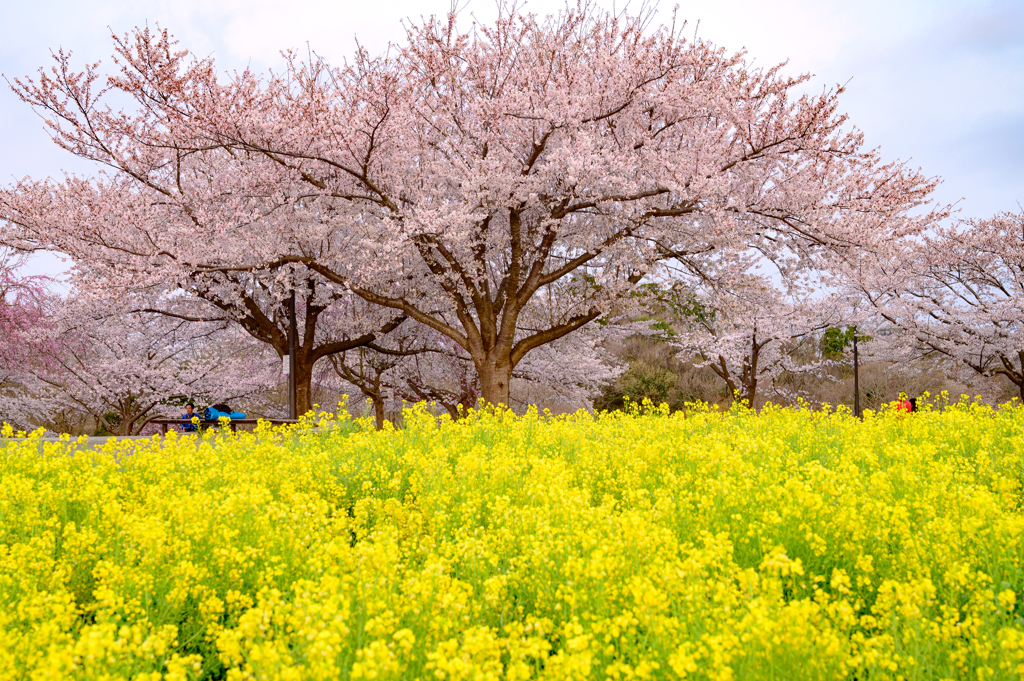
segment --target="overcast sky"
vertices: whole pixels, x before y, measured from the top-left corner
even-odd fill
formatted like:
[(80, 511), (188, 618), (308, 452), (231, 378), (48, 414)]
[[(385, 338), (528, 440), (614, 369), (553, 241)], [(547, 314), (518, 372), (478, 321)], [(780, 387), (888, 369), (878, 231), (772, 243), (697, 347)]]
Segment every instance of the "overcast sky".
[[(879, 146), (885, 159), (903, 159), (944, 180), (936, 195), (942, 202), (958, 202), (963, 217), (984, 217), (1000, 211), (1018, 211), (1024, 202), (1024, 0), (704, 0), (679, 3), (679, 15), (689, 22), (687, 30), (731, 50), (745, 49), (756, 64), (766, 66), (788, 60), (791, 73), (813, 73), (813, 89), (848, 83), (841, 105), (872, 146)], [(146, 22), (169, 29), (192, 53), (214, 56), (222, 72), (249, 65), (262, 71), (280, 63), (280, 50), (307, 47), (336, 62), (353, 52), (356, 39), (374, 53), (403, 38), (402, 18), (448, 12), (450, 0), (306, 0), (0, 0), (0, 71), (8, 78), (26, 75), (50, 63), (50, 49), (72, 50), (79, 63), (111, 60), (111, 31), (122, 33)], [(41, 178), (67, 171), (89, 174), (91, 168), (52, 145), (39, 118), (0, 82), (0, 183), (26, 176)], [(462, 0), (466, 13), (486, 22), (496, 14), (493, 0)], [(564, 8), (564, 0), (528, 0), (526, 8), (542, 15)], [(675, 2), (662, 1), (658, 20), (669, 22)], [(54, 260), (39, 260), (36, 268), (43, 271), (61, 268)]]

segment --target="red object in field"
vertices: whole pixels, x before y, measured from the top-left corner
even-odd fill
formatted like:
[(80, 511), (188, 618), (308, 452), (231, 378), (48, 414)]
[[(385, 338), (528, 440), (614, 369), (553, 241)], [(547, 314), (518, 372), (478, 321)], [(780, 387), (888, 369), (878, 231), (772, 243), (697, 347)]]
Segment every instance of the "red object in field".
[(912, 406), (909, 400), (902, 400), (897, 403), (896, 407), (896, 411), (901, 412), (910, 413), (912, 410)]

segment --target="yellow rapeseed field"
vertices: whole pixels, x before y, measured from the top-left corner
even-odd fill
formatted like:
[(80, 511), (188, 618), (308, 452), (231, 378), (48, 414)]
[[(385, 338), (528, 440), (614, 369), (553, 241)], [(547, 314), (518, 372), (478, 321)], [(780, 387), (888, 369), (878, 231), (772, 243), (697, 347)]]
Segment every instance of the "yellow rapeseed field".
[(3, 679), (573, 679), (1014, 679), (1024, 676), (1023, 408), (964, 405), (906, 415), (870, 413), (863, 423), (844, 413), (768, 407), (759, 414), (706, 410), (561, 417), (485, 412), (455, 423), (418, 409), (407, 413), (405, 429), (378, 432), (340, 416), (328, 428), (175, 436), (75, 452), (73, 442), (14, 441), (0, 451), (0, 673)]

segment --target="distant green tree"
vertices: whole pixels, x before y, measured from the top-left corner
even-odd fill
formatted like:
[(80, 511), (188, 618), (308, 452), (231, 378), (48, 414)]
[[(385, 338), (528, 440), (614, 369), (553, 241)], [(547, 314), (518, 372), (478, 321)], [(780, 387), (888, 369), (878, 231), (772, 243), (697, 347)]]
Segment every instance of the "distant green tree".
[(680, 329), (692, 321), (709, 321), (714, 319), (714, 311), (702, 304), (687, 287), (679, 285), (668, 287), (653, 283), (640, 284), (630, 295), (643, 311), (637, 320), (648, 322), (652, 332), (631, 338), (618, 356), (628, 363), (628, 368), (593, 402), (596, 410), (622, 410), (627, 401), (639, 403), (648, 398), (655, 405), (667, 404), (673, 411), (683, 408), (686, 402), (706, 396), (690, 394), (680, 381), (688, 365), (677, 358), (678, 349), (670, 343), (678, 337)]
[(825, 330), (820, 343), (820, 349), (823, 356), (829, 359), (836, 359), (841, 357), (846, 348), (852, 345), (855, 331), (852, 327), (832, 327)]
[(654, 405), (668, 404), (673, 411), (683, 408), (686, 398), (679, 386), (679, 372), (672, 366), (667, 363), (645, 360), (632, 360), (624, 373), (595, 400), (594, 407), (598, 410), (622, 410), (627, 400), (639, 403), (648, 398)]

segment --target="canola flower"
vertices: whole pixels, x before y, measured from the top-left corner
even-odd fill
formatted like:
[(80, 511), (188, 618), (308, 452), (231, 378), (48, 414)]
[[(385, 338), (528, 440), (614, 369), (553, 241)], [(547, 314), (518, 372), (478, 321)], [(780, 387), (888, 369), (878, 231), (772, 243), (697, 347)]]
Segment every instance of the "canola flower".
[(1022, 457), (1023, 408), (962, 404), (908, 415), (871, 414), (861, 423), (847, 413), (766, 407), (760, 414), (693, 407), (684, 414), (648, 408), (596, 417), (583, 413), (567, 417), (483, 411), (456, 423), (417, 408), (406, 413), (406, 428), (377, 432), (341, 414), (330, 428), (177, 435), (83, 451), (72, 441), (13, 440), (0, 451), (0, 679), (429, 679), (479, 681), (490, 679), (1015, 679), (1024, 676)]

